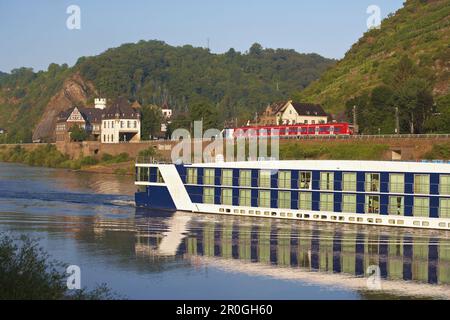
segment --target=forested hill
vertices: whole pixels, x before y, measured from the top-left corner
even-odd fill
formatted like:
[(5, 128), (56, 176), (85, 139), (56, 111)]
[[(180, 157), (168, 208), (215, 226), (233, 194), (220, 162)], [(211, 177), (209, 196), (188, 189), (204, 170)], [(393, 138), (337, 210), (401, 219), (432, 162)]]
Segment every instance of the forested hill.
[[(342, 60), (299, 94), (298, 98), (323, 104), (328, 111), (336, 114), (345, 110), (346, 104), (350, 99), (372, 94), (372, 90), (377, 86), (384, 85), (394, 90), (401, 84), (395, 76), (401, 65), (410, 71), (413, 69), (411, 77), (419, 78), (428, 83), (430, 91), (437, 102), (448, 100), (449, 90), (450, 44), (450, 0), (406, 0), (403, 7), (383, 21), (380, 29), (373, 29), (364, 34), (351, 48)], [(408, 58), (412, 63), (411, 68), (408, 67)]]
[(39, 125), (39, 133), (35, 138), (45, 138), (51, 128), (51, 121), (44, 122), (41, 116), (54, 117), (53, 109), (73, 103), (83, 104), (92, 102), (96, 95), (111, 99), (121, 95), (132, 101), (136, 100), (142, 105), (154, 104), (161, 105), (166, 101), (175, 111), (186, 112), (193, 105), (202, 104), (217, 113), (222, 120), (238, 117), (242, 119), (253, 117), (255, 111), (259, 111), (268, 104), (281, 99), (285, 99), (318, 78), (328, 68), (334, 64), (334, 60), (327, 59), (315, 54), (302, 54), (286, 49), (264, 49), (258, 44), (254, 44), (245, 54), (232, 49), (222, 54), (213, 54), (209, 50), (190, 46), (174, 47), (160, 41), (141, 41), (135, 44), (125, 44), (117, 48), (110, 49), (97, 56), (80, 58), (74, 66), (51, 64), (46, 72), (35, 72), (25, 68), (14, 70), (9, 75), (0, 77), (0, 126), (9, 130), (9, 141), (30, 141), (32, 129)]

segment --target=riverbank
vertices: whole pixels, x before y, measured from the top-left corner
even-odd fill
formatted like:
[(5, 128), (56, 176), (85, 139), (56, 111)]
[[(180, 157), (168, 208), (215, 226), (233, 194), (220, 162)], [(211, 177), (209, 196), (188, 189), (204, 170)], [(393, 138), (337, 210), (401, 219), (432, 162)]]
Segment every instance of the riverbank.
[(107, 154), (103, 154), (102, 157), (84, 156), (77, 159), (70, 159), (68, 155), (63, 154), (57, 150), (55, 146), (49, 144), (44, 146), (40, 146), (32, 150), (27, 150), (19, 145), (12, 148), (7, 148), (3, 146), (0, 149), (0, 162), (20, 163), (33, 166), (68, 169), (76, 171), (82, 171), (109, 174), (134, 175), (134, 162), (127, 153), (122, 153), (118, 155), (114, 156)]

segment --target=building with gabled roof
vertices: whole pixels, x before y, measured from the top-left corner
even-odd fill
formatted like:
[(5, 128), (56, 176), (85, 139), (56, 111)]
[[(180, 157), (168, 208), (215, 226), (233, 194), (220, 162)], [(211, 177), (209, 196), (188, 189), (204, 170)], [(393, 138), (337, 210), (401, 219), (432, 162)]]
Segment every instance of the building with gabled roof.
[(101, 135), (101, 143), (140, 142), (141, 128), (140, 117), (141, 119), (140, 111), (132, 107), (124, 97), (120, 97), (104, 110), (102, 114)]
[(307, 124), (319, 124), (328, 122), (328, 116), (321, 106), (317, 104), (294, 102), (290, 100), (275, 103), (267, 107), (260, 117), (258, 124), (265, 125), (284, 125)]

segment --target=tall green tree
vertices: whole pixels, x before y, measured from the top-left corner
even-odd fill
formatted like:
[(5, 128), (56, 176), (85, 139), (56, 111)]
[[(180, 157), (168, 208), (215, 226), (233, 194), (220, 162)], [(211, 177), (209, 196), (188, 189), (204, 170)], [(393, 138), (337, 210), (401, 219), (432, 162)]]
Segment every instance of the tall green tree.
[(163, 117), (161, 109), (155, 105), (149, 105), (142, 108), (141, 115), (142, 116), (141, 121), (141, 136), (143, 140), (148, 140), (156, 136), (160, 132), (161, 128), (161, 124)]

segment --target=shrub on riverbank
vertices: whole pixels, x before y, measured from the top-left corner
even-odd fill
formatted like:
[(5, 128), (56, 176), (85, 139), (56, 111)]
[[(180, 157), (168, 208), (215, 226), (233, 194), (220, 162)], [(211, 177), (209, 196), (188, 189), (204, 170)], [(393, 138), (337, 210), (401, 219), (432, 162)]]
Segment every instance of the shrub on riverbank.
[(424, 159), (431, 160), (450, 160), (450, 142), (446, 142), (448, 143), (435, 144), (433, 145), (432, 150), (427, 153), (424, 155)]
[(67, 275), (65, 272), (67, 265), (58, 261), (51, 260), (49, 255), (36, 241), (25, 236), (14, 238), (4, 234), (0, 234), (0, 300), (11, 299), (17, 300), (30, 299), (49, 299), (53, 300), (70, 299), (86, 299), (90, 300), (101, 299), (111, 299), (120, 298), (103, 284), (91, 291), (85, 289), (75, 290), (68, 290), (67, 285)]
[(99, 160), (94, 157), (90, 156), (81, 157), (77, 159), (70, 159), (69, 156), (61, 153), (57, 149), (54, 145), (48, 144), (44, 146), (39, 146), (33, 150), (29, 151), (19, 145), (12, 148), (4, 148), (0, 149), (0, 161), (7, 162), (22, 163), (33, 166), (38, 166), (56, 168), (64, 168), (76, 170), (80, 169), (83, 167), (101, 164), (107, 165), (130, 161), (130, 156), (126, 153), (122, 153), (116, 156), (106, 154)]
[(293, 143), (280, 144), (280, 158), (284, 160), (320, 159), (341, 160), (381, 160), (384, 153), (390, 148), (386, 145), (382, 144), (334, 144), (330, 143), (319, 145), (313, 145)]

